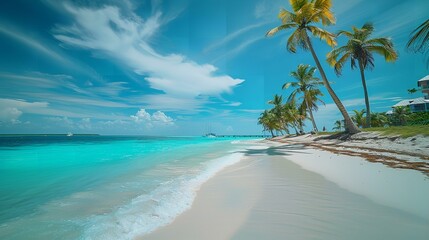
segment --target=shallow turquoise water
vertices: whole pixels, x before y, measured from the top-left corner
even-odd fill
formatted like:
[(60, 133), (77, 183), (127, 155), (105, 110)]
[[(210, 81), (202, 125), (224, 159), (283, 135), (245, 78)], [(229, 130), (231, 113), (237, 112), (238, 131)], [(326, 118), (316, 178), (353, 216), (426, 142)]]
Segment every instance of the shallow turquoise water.
[(237, 161), (243, 155), (239, 152), (242, 147), (237, 139), (175, 138), (84, 136), (61, 137), (51, 136), (47, 137), (9, 137), (0, 139), (0, 239), (7, 239), (89, 239), (129, 239), (155, 229), (170, 222), (179, 214), (191, 206), (196, 191), (202, 183), (220, 169)]

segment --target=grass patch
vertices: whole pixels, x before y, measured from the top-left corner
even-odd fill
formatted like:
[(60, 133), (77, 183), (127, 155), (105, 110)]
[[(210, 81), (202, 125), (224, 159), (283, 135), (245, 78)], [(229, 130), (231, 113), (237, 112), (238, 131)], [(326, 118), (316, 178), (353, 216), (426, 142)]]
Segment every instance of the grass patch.
[(402, 137), (410, 137), (414, 136), (419, 135), (429, 136), (429, 126), (427, 125), (414, 125), (412, 126), (397, 126), (373, 128), (369, 128), (363, 129), (363, 131), (368, 132), (375, 132), (373, 131), (379, 132), (384, 135), (398, 135)]
[(331, 135), (336, 134), (341, 132), (318, 132), (317, 134), (318, 136), (321, 135), (319, 136)]

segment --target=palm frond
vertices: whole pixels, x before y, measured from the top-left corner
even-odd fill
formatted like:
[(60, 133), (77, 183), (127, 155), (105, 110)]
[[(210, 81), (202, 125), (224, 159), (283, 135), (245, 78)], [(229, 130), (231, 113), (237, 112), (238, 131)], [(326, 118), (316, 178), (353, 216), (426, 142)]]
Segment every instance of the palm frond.
[(326, 42), (329, 46), (333, 47), (337, 45), (337, 43), (333, 34), (323, 29), (313, 26), (308, 26), (308, 28), (312, 33), (314, 36), (318, 37), (322, 40), (326, 41)]
[(289, 2), (294, 12), (295, 12), (299, 11), (302, 7), (304, 5), (309, 1), (307, 0), (289, 0)]
[(297, 24), (295, 23), (285, 23), (287, 24), (283, 24), (270, 30), (266, 33), (266, 36), (272, 36), (278, 32), (279, 31), (287, 29), (294, 27), (296, 27)]
[(334, 66), (334, 70), (335, 72), (338, 76), (341, 75), (342, 70), (343, 66), (347, 61), (350, 57), (351, 53), (345, 53), (335, 64)]
[(335, 35), (339, 36), (344, 35), (349, 38), (353, 38), (353, 33), (349, 32), (350, 31), (341, 30)]
[(345, 45), (347, 46), (342, 46), (334, 49), (330, 51), (327, 55), (327, 62), (328, 62), (330, 66), (334, 66), (336, 64), (338, 57), (342, 54), (346, 54), (349, 50), (349, 46)]
[(284, 24), (290, 23), (296, 16), (295, 14), (285, 9), (281, 9), (278, 15), (278, 17), (282, 22)]
[(389, 47), (381, 46), (370, 46), (366, 48), (368, 51), (376, 53), (384, 57), (387, 62), (392, 62), (398, 59), (398, 55), (394, 49)]
[(375, 39), (370, 39), (364, 43), (367, 45), (379, 45), (394, 49), (394, 47), (393, 43), (390, 38), (373, 38)]
[(287, 50), (293, 53), (296, 53), (296, 46), (298, 45), (305, 50), (309, 48), (308, 47), (307, 44), (303, 35), (305, 34), (305, 30), (297, 28), (288, 39), (286, 45)]
[(298, 83), (294, 82), (289, 82), (285, 83), (282, 87), (283, 90), (288, 88), (291, 87), (297, 87), (298, 85)]
[(429, 47), (429, 19), (428, 19), (420, 25), (411, 33), (412, 35), (410, 39), (407, 44), (407, 48), (411, 49), (416, 52), (422, 52), (426, 51)]
[(313, 2), (314, 8), (320, 10), (319, 18), (324, 26), (331, 25), (335, 24), (335, 17), (332, 11), (331, 12), (332, 2), (331, 0), (316, 0), (314, 1)]

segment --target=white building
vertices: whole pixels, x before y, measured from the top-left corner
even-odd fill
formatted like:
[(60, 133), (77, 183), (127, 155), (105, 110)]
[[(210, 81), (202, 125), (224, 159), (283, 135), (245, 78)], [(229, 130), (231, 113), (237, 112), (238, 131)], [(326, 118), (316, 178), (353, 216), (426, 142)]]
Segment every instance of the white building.
[(424, 96), (425, 99), (429, 99), (429, 75), (427, 75), (427, 76), (423, 78), (418, 81), (418, 87), (420, 87)]
[[(417, 98), (413, 99), (409, 99), (403, 100), (391, 107), (393, 108), (401, 106), (409, 106), (411, 112), (429, 112), (429, 75), (417, 81), (417, 86), (421, 89), (424, 96), (422, 97)], [(389, 111), (388, 114), (393, 112)]]

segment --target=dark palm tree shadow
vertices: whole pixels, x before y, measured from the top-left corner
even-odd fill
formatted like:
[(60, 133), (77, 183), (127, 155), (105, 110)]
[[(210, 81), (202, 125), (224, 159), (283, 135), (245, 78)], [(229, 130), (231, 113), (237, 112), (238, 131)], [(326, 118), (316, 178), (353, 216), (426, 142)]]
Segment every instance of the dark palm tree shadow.
[(270, 147), (266, 149), (248, 149), (237, 152), (243, 153), (247, 156), (258, 155), (281, 156), (285, 156), (290, 155), (293, 153), (300, 153), (309, 154), (304, 151), (301, 151), (307, 148), (305, 145), (301, 144), (287, 144), (280, 146)]

